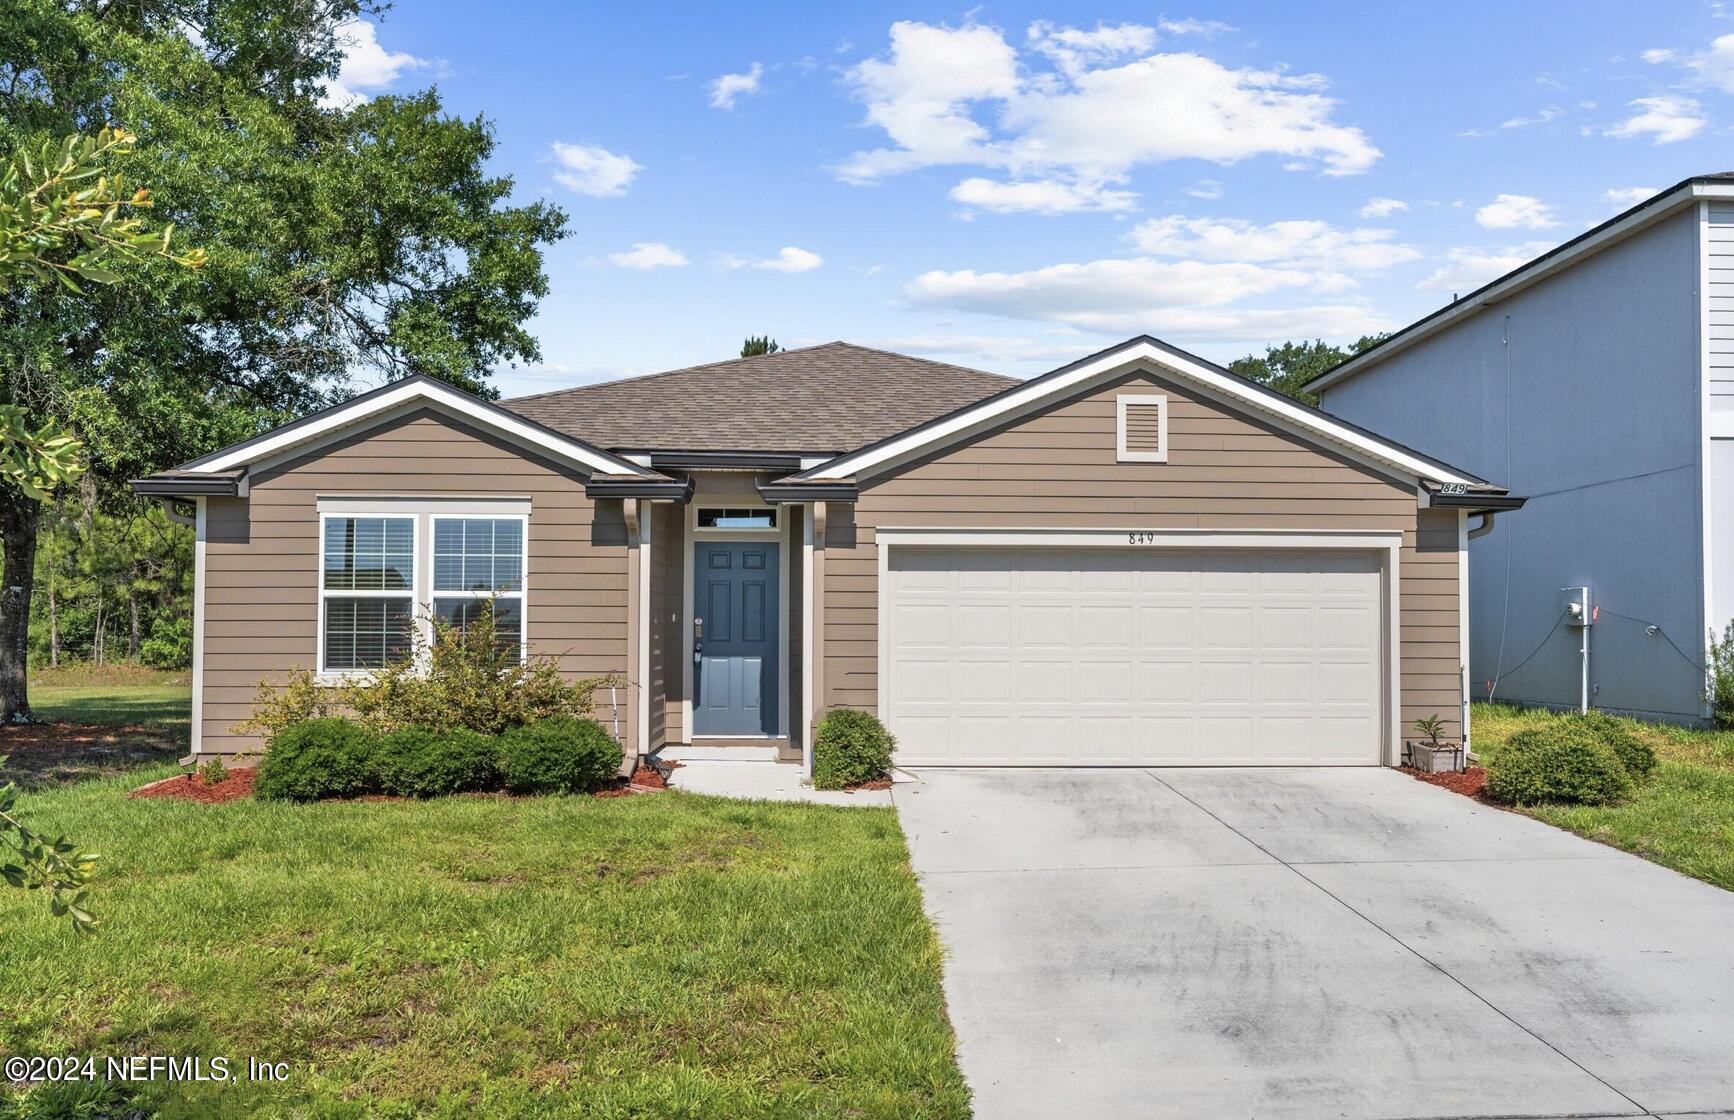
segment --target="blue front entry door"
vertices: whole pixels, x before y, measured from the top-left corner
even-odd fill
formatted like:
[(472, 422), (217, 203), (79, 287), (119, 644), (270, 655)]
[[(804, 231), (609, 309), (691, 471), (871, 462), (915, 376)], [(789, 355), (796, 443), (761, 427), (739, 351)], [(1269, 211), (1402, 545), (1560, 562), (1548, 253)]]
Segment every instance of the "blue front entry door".
[(694, 547), (694, 629), (696, 690), (693, 733), (700, 735), (775, 735), (778, 728), (778, 548), (774, 542), (699, 542)]

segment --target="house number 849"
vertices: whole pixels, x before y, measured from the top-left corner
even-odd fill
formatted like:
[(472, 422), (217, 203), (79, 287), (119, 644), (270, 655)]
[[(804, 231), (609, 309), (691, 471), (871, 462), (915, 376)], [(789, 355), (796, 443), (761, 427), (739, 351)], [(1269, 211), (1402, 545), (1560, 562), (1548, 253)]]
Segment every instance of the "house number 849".
[(1140, 532), (1134, 531), (1128, 533), (1128, 543), (1133, 545), (1148, 544), (1153, 544), (1157, 542), (1158, 534), (1154, 532)]

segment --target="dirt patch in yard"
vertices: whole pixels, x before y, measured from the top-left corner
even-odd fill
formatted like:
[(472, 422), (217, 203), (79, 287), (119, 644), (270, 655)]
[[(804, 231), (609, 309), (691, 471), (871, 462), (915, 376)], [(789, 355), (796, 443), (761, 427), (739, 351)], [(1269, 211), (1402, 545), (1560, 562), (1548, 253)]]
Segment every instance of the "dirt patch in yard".
[(1487, 781), (1487, 772), (1485, 768), (1472, 766), (1460, 772), (1429, 773), (1408, 767), (1399, 767), (1402, 771), (1419, 780), (1474, 798), (1485, 800), (1484, 792)]
[(160, 728), (57, 722), (0, 726), (0, 756), (9, 756), (0, 780), (12, 779), (28, 790), (121, 773), (154, 763), (176, 760), (185, 745), (179, 737)]
[(210, 804), (251, 797), (257, 768), (229, 768), (227, 777), (214, 784), (206, 783), (197, 773), (180, 775), (145, 785), (132, 791), (131, 796), (137, 798), (174, 798)]

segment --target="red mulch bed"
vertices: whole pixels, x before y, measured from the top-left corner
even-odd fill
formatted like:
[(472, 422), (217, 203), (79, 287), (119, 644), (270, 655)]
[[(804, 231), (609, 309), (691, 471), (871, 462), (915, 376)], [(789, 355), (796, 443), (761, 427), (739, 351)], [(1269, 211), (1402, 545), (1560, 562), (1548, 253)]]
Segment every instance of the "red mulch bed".
[(1460, 772), (1426, 773), (1410, 767), (1400, 767), (1402, 771), (1417, 779), (1473, 798), (1482, 799), (1487, 780), (1487, 772), (1485, 767), (1472, 767)]
[(195, 773), (173, 777), (145, 785), (132, 791), (131, 796), (137, 798), (174, 798), (204, 803), (221, 803), (251, 796), (257, 769), (252, 767), (242, 768), (230, 768), (225, 779), (213, 785), (207, 784)]
[[(252, 796), (256, 767), (229, 769), (227, 778), (215, 785), (208, 785), (195, 773), (185, 774), (151, 783), (133, 790), (130, 796), (138, 798), (175, 798), (204, 803), (220, 803)], [(641, 764), (628, 781), (621, 781), (597, 791), (593, 796), (605, 798), (627, 796), (635, 793), (660, 791), (667, 788), (667, 783), (654, 767)], [(408, 799), (390, 795), (374, 794), (352, 799), (361, 802), (394, 802)], [(511, 796), (505, 794), (481, 793), (473, 796)]]
[(890, 778), (886, 777), (844, 787), (844, 792), (871, 791), (890, 790), (893, 784)]

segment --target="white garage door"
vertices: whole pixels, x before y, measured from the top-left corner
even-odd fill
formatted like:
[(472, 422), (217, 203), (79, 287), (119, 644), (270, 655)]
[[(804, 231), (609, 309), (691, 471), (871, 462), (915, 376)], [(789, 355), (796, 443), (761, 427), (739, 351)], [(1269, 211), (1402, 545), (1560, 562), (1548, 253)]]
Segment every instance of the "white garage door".
[(903, 765), (1148, 765), (1375, 764), (1380, 761), (1384, 655), (1379, 562), (1373, 554), (1357, 552), (1236, 552), (1101, 548), (933, 548), (891, 547), (884, 610), (889, 720)]

